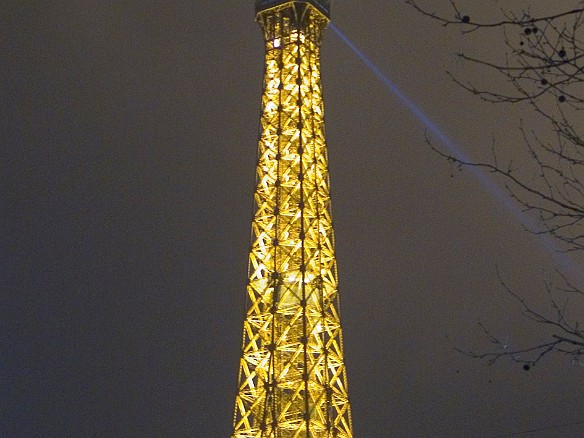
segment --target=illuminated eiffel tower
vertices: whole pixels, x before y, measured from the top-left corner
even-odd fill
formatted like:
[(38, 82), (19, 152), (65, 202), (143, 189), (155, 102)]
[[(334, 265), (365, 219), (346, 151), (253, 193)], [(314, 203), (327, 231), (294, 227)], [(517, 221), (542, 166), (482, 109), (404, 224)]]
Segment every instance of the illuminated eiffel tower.
[(266, 50), (258, 155), (254, 211), (247, 291), (248, 307), (243, 329), (243, 343), (234, 416), (233, 438), (288, 438), (353, 437), (343, 351), (331, 210), (327, 152), (324, 134), (323, 104), (320, 74), (320, 45), (323, 32), (329, 22), (330, 0), (283, 1), (279, 0), (256, 0), (256, 18), (263, 30)]

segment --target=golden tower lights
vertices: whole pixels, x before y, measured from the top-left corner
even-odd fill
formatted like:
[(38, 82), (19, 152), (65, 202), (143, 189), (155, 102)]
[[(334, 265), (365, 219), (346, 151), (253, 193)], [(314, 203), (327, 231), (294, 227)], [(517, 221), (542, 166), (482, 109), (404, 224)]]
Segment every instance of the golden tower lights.
[(330, 199), (327, 152), (324, 133), (322, 90), (320, 76), (320, 46), (322, 34), (329, 21), (330, 0), (283, 1), (279, 0), (256, 0), (256, 18), (264, 32), (266, 50), (260, 137), (258, 147), (257, 178), (247, 292), (248, 308), (243, 330), (243, 344), (234, 417), (233, 438), (320, 438), (331, 437), (348, 438), (353, 436), (343, 351)]

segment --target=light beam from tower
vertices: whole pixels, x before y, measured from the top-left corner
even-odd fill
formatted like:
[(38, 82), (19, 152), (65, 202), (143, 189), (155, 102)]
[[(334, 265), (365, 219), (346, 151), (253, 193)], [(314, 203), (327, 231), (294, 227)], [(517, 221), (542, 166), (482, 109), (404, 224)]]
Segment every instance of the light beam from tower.
[(256, 176), (255, 203), (248, 271), (247, 312), (243, 329), (243, 341), (234, 416), (233, 438), (349, 438), (353, 436), (340, 320), (336, 257), (332, 224), (327, 150), (324, 133), (324, 117), (320, 70), (320, 47), (322, 35), (329, 22), (331, 0), (284, 1), (280, 0), (256, 0), (256, 18), (263, 30), (266, 52)]
[[(457, 145), (455, 141), (445, 134), (443, 130), (411, 99), (361, 50), (334, 24), (330, 23), (330, 27), (345, 44), (369, 69), (400, 101), (422, 124), (425, 128), (439, 140), (453, 157), (463, 163), (472, 163), (473, 161), (464, 150)], [(536, 230), (540, 228), (536, 220), (526, 214), (509, 194), (505, 192), (481, 166), (472, 165), (467, 168), (487, 192), (499, 202), (528, 230)], [(536, 233), (539, 237), (538, 241), (552, 256), (557, 266), (564, 274), (584, 285), (584, 272), (579, 264), (558, 244), (557, 240), (552, 238), (546, 233)]]

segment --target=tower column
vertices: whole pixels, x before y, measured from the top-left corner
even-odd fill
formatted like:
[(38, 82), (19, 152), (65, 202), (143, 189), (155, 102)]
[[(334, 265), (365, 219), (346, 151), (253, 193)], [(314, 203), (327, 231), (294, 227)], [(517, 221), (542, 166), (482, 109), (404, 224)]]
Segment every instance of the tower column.
[(247, 293), (248, 309), (244, 323), (242, 352), (234, 417), (234, 438), (353, 437), (343, 351), (338, 299), (337, 274), (331, 213), (327, 150), (324, 133), (324, 114), (320, 76), (320, 46), (322, 34), (328, 22), (329, 0), (299, 1), (257, 0), (257, 19), (263, 29), (266, 48), (261, 124), (256, 175), (255, 206), (249, 262)]

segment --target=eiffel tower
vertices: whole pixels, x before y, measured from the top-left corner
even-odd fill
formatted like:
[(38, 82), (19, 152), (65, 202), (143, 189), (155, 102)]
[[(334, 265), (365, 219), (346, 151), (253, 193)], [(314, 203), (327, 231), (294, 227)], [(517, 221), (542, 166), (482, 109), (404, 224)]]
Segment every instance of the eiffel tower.
[(320, 72), (320, 48), (322, 35), (330, 20), (330, 0), (283, 1), (279, 0), (256, 0), (256, 20), (263, 30), (265, 42), (265, 70), (262, 95), (254, 212), (247, 284), (247, 312), (243, 328), (243, 339), (232, 438), (349, 438), (353, 436), (340, 320), (337, 269), (331, 211), (330, 187)]

